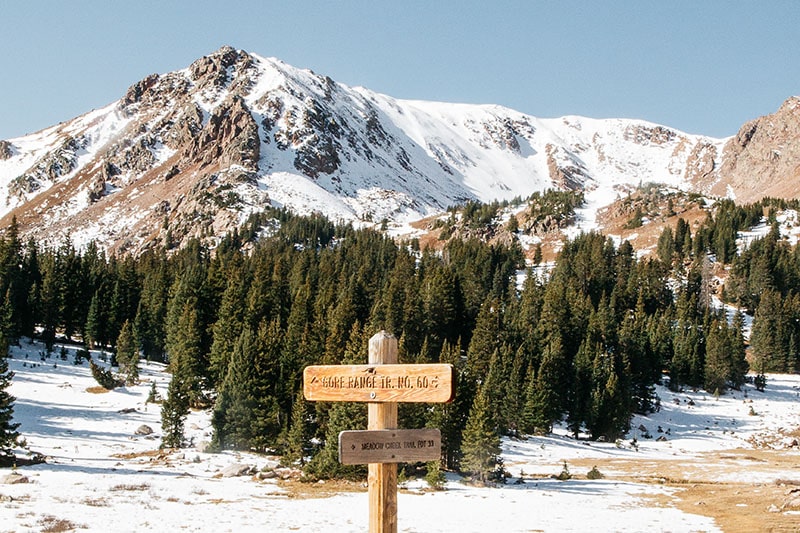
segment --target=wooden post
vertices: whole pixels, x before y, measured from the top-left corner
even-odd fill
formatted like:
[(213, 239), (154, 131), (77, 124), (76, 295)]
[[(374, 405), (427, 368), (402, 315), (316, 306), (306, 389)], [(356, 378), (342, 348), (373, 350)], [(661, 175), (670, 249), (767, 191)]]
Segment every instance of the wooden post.
[[(368, 468), (369, 526), (370, 533), (397, 533), (397, 463), (369, 463)], [(398, 364), (398, 347), (396, 338), (385, 331), (381, 331), (369, 339), (369, 364), (373, 365), (388, 364)], [(376, 403), (371, 401), (368, 405), (368, 430), (397, 429), (398, 419), (398, 408), (396, 402)]]
[(352, 401), (368, 403), (368, 431), (344, 431), (339, 434), (340, 454), (339, 459), (344, 464), (368, 464), (369, 533), (397, 533), (397, 462), (431, 460), (439, 457), (441, 448), (441, 432), (437, 429), (400, 430), (398, 426), (398, 402), (451, 402), (454, 394), (454, 367), (448, 364), (398, 364), (398, 347), (396, 337), (382, 330), (369, 340), (369, 360), (367, 365), (322, 365), (305, 367), (303, 375), (303, 388), (305, 399), (312, 401)]

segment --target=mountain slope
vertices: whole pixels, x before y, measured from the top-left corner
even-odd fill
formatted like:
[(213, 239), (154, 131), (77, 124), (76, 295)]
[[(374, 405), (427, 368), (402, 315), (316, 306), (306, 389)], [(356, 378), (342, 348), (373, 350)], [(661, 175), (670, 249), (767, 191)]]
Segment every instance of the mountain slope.
[(217, 237), (267, 204), (281, 205), (301, 213), (320, 212), (336, 220), (405, 223), (469, 199), (508, 199), (551, 188), (585, 190), (591, 206), (601, 207), (642, 182), (657, 182), (689, 190), (699, 187), (714, 192), (728, 183), (720, 180), (721, 170), (731, 166), (734, 139), (715, 139), (687, 134), (666, 127), (635, 120), (599, 120), (576, 117), (541, 119), (501, 107), (400, 100), (361, 88), (351, 88), (307, 70), (297, 69), (280, 61), (224, 47), (181, 71), (149, 76), (132, 86), (118, 102), (29, 136), (0, 142), (0, 225), (8, 225), (15, 215), (23, 233), (42, 241), (57, 242), (68, 235), (78, 245), (95, 238), (105, 249), (139, 251), (158, 242), (176, 246), (189, 236)]

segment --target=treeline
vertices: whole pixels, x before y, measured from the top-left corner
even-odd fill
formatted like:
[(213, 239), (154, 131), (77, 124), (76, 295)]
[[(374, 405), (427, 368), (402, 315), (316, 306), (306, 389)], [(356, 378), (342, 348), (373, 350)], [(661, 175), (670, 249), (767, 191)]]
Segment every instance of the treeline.
[[(170, 255), (160, 248), (137, 257), (108, 257), (92, 245), (80, 253), (67, 242), (53, 249), (20, 242), (14, 224), (0, 241), (0, 330), (12, 343), (21, 336), (39, 335), (51, 346), (58, 334), (110, 350), (133, 341), (145, 358), (168, 361), (173, 375), (162, 409), (164, 446), (184, 445), (183, 421), (190, 407), (213, 408), (214, 447), (278, 452), (289, 461), (307, 461), (308, 473), (320, 477), (360, 474), (359, 468), (339, 465), (336, 450), (338, 431), (366, 426), (365, 406), (347, 403), (306, 403), (302, 396), (302, 370), (309, 364), (365, 363), (368, 338), (381, 329), (398, 336), (401, 362), (443, 362), (455, 365), (459, 381), (454, 402), (443, 405), (401, 404), (401, 427), (438, 427), (442, 430), (444, 468), (466, 470), (484, 478), (497, 468), (499, 434), (548, 432), (563, 420), (576, 435), (613, 440), (626, 434), (632, 414), (659, 408), (654, 386), (668, 371), (670, 387), (704, 387), (715, 394), (743, 384), (747, 368), (741, 316), (731, 321), (711, 306), (709, 253), (715, 253), (723, 218), (711, 217), (693, 233), (686, 222), (659, 241), (658, 259), (639, 259), (627, 241), (619, 245), (593, 232), (567, 242), (552, 271), (528, 270), (521, 285), (519, 273), (525, 269), (523, 252), (518, 246), (488, 245), (477, 240), (452, 240), (439, 252), (420, 250), (416, 241), (399, 244), (376, 231), (335, 224), (320, 216), (299, 217), (282, 210), (268, 210), (222, 240), (213, 252), (196, 241)], [(800, 264), (777, 260), (771, 274), (787, 280), (778, 265), (798, 273)], [(763, 292), (754, 310), (756, 332), (767, 293)], [(799, 356), (782, 351), (781, 358), (796, 371)], [(794, 293), (773, 288), (783, 305)], [(779, 242), (774, 246), (796, 258), (797, 250)], [(749, 261), (744, 253), (734, 261)]]

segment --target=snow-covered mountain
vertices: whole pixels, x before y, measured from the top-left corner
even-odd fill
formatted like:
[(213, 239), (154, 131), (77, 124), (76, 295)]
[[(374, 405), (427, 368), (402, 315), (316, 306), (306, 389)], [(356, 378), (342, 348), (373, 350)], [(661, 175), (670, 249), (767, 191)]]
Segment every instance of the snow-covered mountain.
[(187, 236), (218, 236), (268, 204), (281, 205), (300, 213), (320, 212), (336, 220), (403, 223), (426, 216), (468, 199), (486, 201), (508, 199), (551, 188), (581, 190), (598, 207), (642, 183), (657, 182), (687, 190), (720, 190), (735, 194), (734, 183), (726, 183), (719, 170), (731, 166), (729, 145), (744, 138), (716, 139), (693, 135), (643, 121), (570, 117), (541, 119), (503, 107), (400, 100), (362, 88), (352, 88), (307, 70), (301, 70), (274, 59), (224, 47), (183, 70), (148, 77), (133, 85), (118, 102), (28, 136), (0, 142), (0, 226), (7, 226), (15, 215), (23, 233), (42, 241), (58, 242), (68, 235), (77, 245), (94, 239), (107, 249), (139, 251), (155, 243), (181, 243)]

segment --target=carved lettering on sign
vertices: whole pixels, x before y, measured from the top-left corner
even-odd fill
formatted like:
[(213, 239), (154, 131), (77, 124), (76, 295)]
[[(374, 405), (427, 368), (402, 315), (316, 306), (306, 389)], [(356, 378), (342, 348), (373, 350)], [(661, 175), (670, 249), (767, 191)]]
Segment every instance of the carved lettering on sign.
[(453, 397), (453, 366), (448, 364), (397, 364), (395, 365), (350, 365), (308, 366), (304, 371), (304, 392), (306, 399), (313, 401), (403, 402), (449, 402)]
[(339, 436), (339, 459), (342, 464), (391, 463), (426, 461), (438, 460), (441, 455), (441, 435), (440, 430), (433, 428), (416, 429), (375, 430), (365, 431), (342, 431)]

